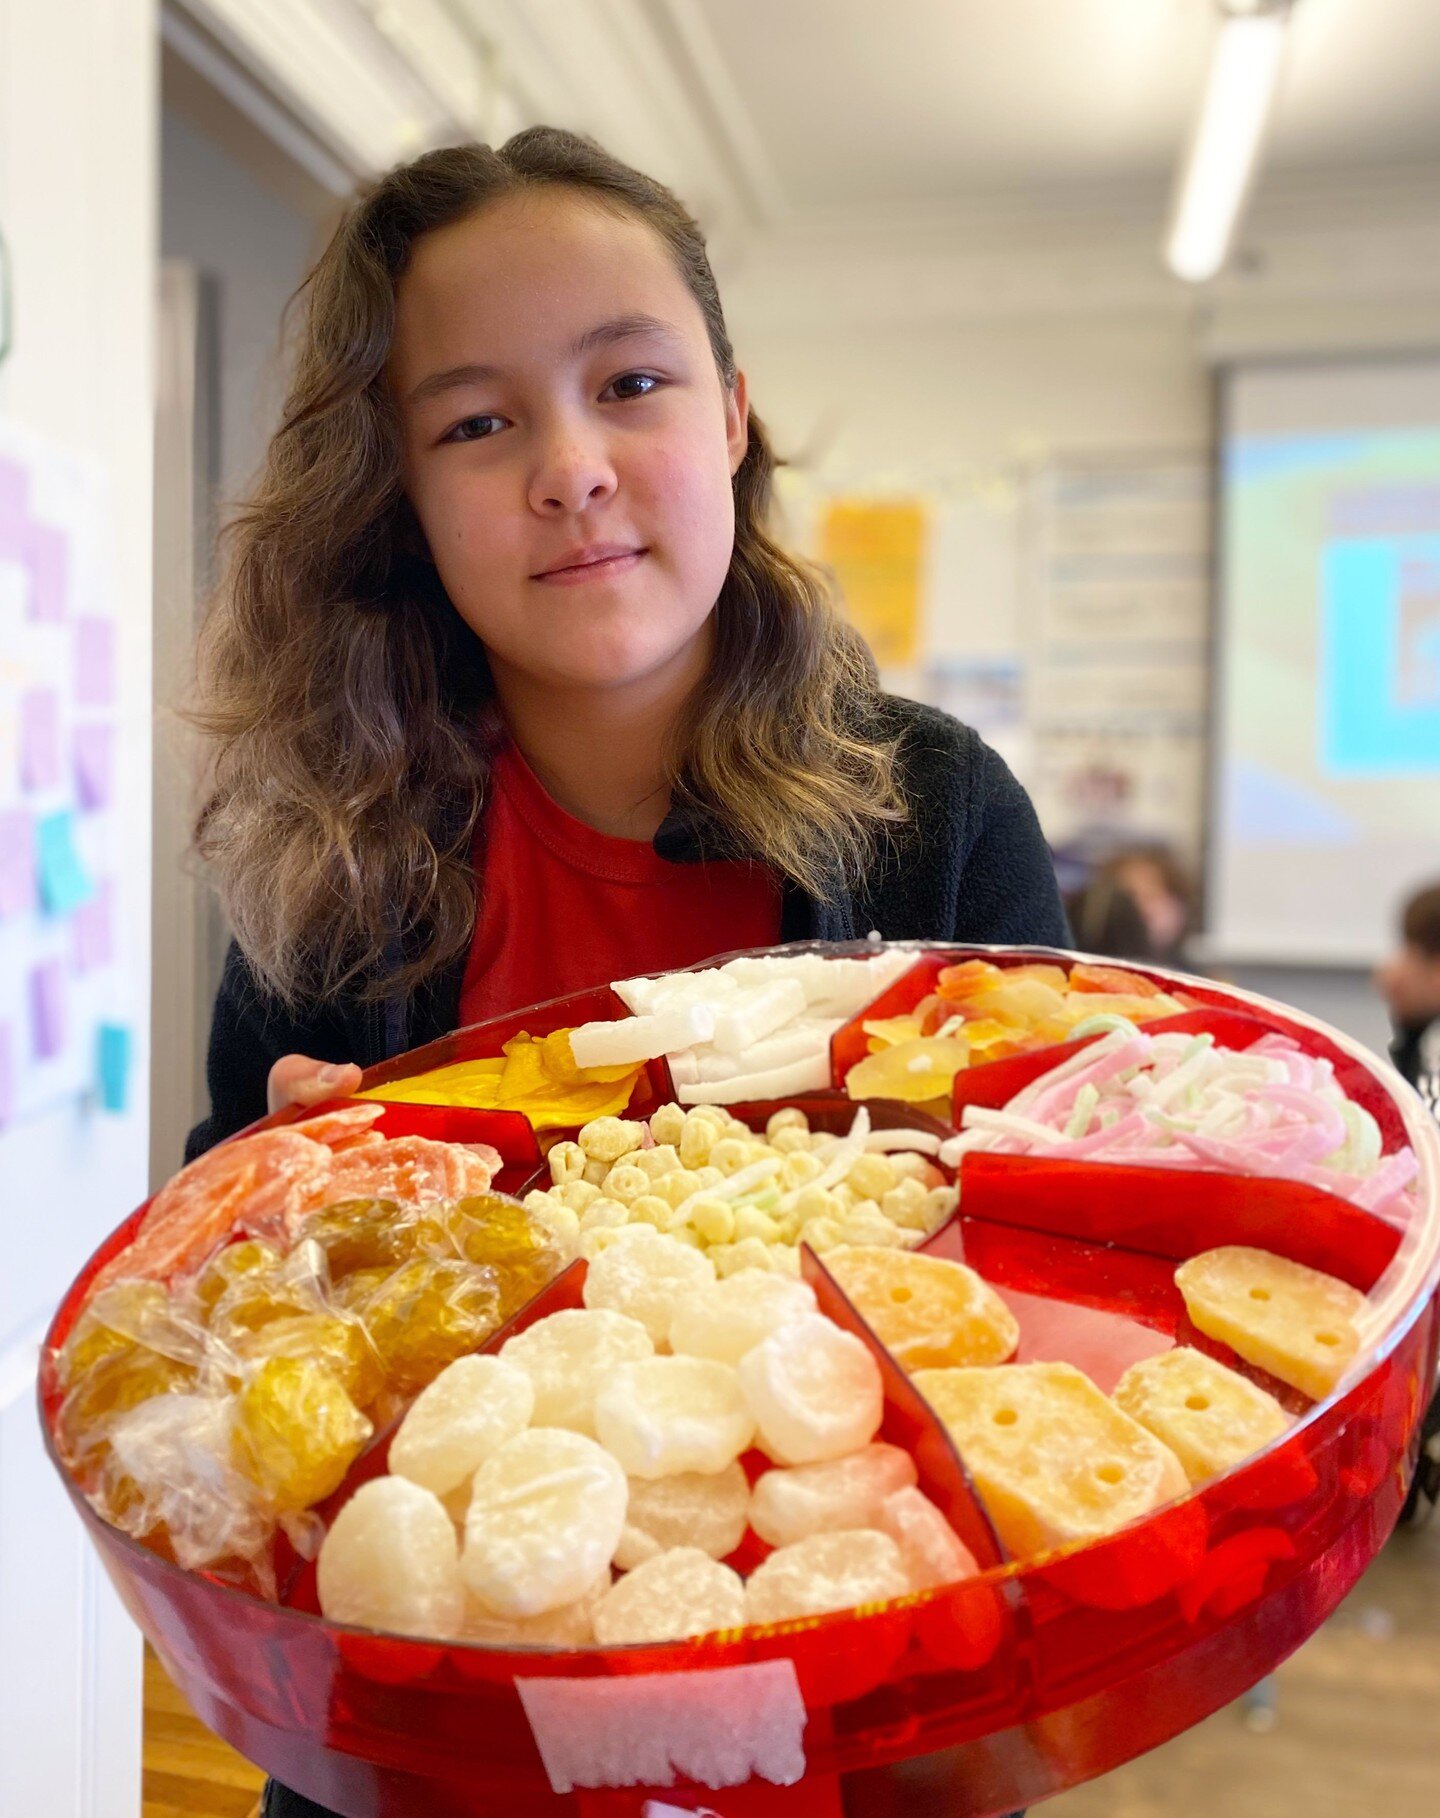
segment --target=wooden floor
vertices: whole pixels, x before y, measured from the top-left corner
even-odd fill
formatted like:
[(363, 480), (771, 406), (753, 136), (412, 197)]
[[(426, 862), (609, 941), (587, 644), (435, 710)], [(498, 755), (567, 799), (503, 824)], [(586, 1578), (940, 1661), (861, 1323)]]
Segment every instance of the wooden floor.
[[(1439, 1519), (1423, 1530), (1398, 1533), (1332, 1620), (1277, 1674), (1277, 1723), (1268, 1734), (1250, 1731), (1238, 1706), (1225, 1710), (1158, 1751), (1045, 1805), (1046, 1818), (1327, 1818), (1371, 1818), (1436, 1810), (1440, 1730), (1440, 1524)], [(198, 1725), (152, 1655), (147, 1654), (143, 1818), (248, 1818), (257, 1801), (262, 1775)]]

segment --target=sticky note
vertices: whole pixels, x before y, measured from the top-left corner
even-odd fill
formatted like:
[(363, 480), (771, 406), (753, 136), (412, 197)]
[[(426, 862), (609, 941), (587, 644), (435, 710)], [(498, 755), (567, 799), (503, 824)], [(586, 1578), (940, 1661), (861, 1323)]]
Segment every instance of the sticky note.
[(108, 1112), (123, 1112), (127, 1107), (131, 1056), (131, 1037), (129, 1027), (113, 1023), (100, 1023), (98, 1030), (98, 1074), (101, 1105)]
[(36, 825), (36, 860), (43, 906), (51, 914), (68, 914), (93, 896), (93, 886), (74, 847), (72, 812), (65, 810), (41, 818)]
[(26, 512), (29, 481), (24, 468), (10, 458), (0, 457), (0, 520), (24, 516)]
[(57, 959), (48, 959), (33, 967), (30, 974), (30, 1002), (32, 1025), (32, 1053), (36, 1060), (54, 1059), (63, 1049), (65, 1037), (65, 980), (61, 962)]
[(36, 902), (37, 859), (33, 817), (27, 810), (0, 811), (0, 918), (12, 917), (33, 910)]
[(102, 706), (111, 704), (115, 696), (115, 628), (113, 620), (96, 617), (82, 617), (75, 622), (75, 700), (80, 706)]
[(72, 963), (78, 973), (84, 974), (110, 964), (114, 957), (114, 889), (112, 879), (97, 879), (93, 896), (75, 909), (71, 917)]
[(57, 622), (64, 619), (68, 576), (68, 545), (64, 534), (54, 527), (32, 522), (26, 530), (23, 562), (29, 574), (29, 616), (34, 621)]
[(86, 723), (75, 727), (72, 748), (76, 791), (81, 809), (92, 810), (108, 807), (113, 800), (114, 730), (109, 724)]
[(20, 706), (20, 761), (22, 786), (28, 790), (46, 790), (54, 788), (60, 780), (60, 718), (58, 697), (53, 689), (31, 689), (22, 696)]
[(13, 1116), (15, 1079), (13, 1037), (9, 1022), (0, 1022), (0, 1130), (6, 1126)]

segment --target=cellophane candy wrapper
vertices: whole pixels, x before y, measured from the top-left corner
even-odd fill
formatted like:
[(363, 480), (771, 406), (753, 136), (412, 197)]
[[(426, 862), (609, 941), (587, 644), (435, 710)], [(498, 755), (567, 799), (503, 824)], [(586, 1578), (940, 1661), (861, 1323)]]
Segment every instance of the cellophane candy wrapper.
[(253, 1235), (222, 1243), (199, 1268), (166, 1281), (119, 1276), (93, 1294), (54, 1363), (65, 1393), (55, 1428), (62, 1455), (99, 1514), (186, 1567), (252, 1577), (264, 1594), (273, 1595), (273, 1541), (278, 1526), (306, 1557), (319, 1545), (321, 1526), (307, 1511), (335, 1490), (368, 1440), (451, 1361), (476, 1349), (546, 1283), (567, 1259), (549, 1225), (510, 1199), (487, 1194), (429, 1204), (368, 1197), (321, 1206), (306, 1216), (288, 1253)]

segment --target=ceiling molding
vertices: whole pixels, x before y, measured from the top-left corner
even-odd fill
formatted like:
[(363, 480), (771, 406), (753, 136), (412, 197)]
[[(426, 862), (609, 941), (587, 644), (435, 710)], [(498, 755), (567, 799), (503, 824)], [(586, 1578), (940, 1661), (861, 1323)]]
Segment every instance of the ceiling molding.
[(536, 6), (532, 0), (451, 0), (477, 34), (493, 48), (498, 81), (515, 95), (528, 119), (587, 132), (617, 156), (674, 189), (711, 235), (730, 245), (740, 242), (763, 218), (764, 197), (756, 195), (755, 147), (739, 152), (718, 125), (725, 107), (711, 95), (698, 96), (687, 60), (677, 59), (675, 34), (657, 29), (655, 13), (643, 0), (573, 0)]

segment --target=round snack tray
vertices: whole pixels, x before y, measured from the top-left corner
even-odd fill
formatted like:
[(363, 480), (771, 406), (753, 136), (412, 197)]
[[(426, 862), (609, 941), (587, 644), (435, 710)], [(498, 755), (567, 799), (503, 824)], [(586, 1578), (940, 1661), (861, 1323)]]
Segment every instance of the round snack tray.
[[(1005, 1298), (1021, 1327), (1017, 1362), (1066, 1360), (1108, 1393), (1128, 1365), (1178, 1344), (1193, 1345), (1259, 1381), (1297, 1418), (1276, 1442), (1200, 1488), (1105, 1538), (1020, 1561), (1009, 1558), (946, 1431), (808, 1248), (801, 1263), (825, 1313), (869, 1344), (885, 1377), (884, 1438), (914, 1455), (921, 1484), (983, 1567), (978, 1577), (879, 1606), (675, 1643), (567, 1652), (421, 1640), (335, 1624), (319, 1615), (314, 1568), (276, 1538), (277, 1603), (203, 1572), (186, 1572), (101, 1519), (60, 1462), (52, 1429), (61, 1396), (52, 1364), (99, 1270), (135, 1236), (143, 1205), (102, 1246), (65, 1296), (43, 1348), (39, 1400), (48, 1449), (123, 1601), (202, 1720), (276, 1778), (351, 1818), (457, 1818), (516, 1809), (607, 1817), (691, 1811), (755, 1818), (899, 1813), (927, 1800), (960, 1818), (1010, 1812), (1107, 1771), (1197, 1722), (1272, 1670), (1335, 1609), (1385, 1540), (1402, 1504), (1440, 1340), (1440, 1136), (1417, 1098), (1390, 1069), (1340, 1033), (1271, 1001), (1158, 968), (1125, 966), (1197, 1007), (1143, 1028), (1207, 1032), (1229, 1049), (1278, 1033), (1331, 1062), (1343, 1091), (1377, 1120), (1385, 1153), (1409, 1145), (1420, 1163), (1412, 1212), (1402, 1224), (1297, 1180), (972, 1151), (960, 1160), (961, 1208), (922, 1248), (969, 1264)], [(1358, 1353), (1333, 1393), (1314, 1405), (1194, 1329), (1174, 1278), (1178, 1262), (1231, 1243), (1269, 1250), (1341, 1278), (1368, 1296)], [(386, 1084), (498, 1051), (504, 1040), (628, 1015), (616, 993), (602, 987), (465, 1029), (369, 1071), (362, 1088), (381, 1098), (380, 1131), (493, 1144), (505, 1162), (494, 1186), (517, 1196), (550, 1180), (536, 1133), (520, 1114), (382, 1100)], [(758, 1131), (781, 1105), (799, 1105), (816, 1129), (847, 1131), (857, 1107), (842, 1091), (847, 1070), (868, 1051), (863, 1021), (906, 1013), (960, 960), (1077, 963), (1075, 953), (913, 944), (914, 964), (831, 1041), (832, 1091), (726, 1108)], [(970, 1103), (997, 1107), (1080, 1046), (1074, 1042), (957, 1073), (952, 1129)], [(580, 1297), (585, 1265), (574, 1263), (484, 1348)], [(380, 1434), (319, 1513), (323, 1519), (387, 1465), (390, 1431)], [(675, 1097), (664, 1059), (645, 1064), (626, 1115), (641, 1118)], [(877, 1098), (869, 1106), (876, 1127), (942, 1129), (909, 1107)], [(881, 951), (874, 942), (764, 950), (856, 958)], [(252, 1131), (314, 1114), (291, 1107)]]

